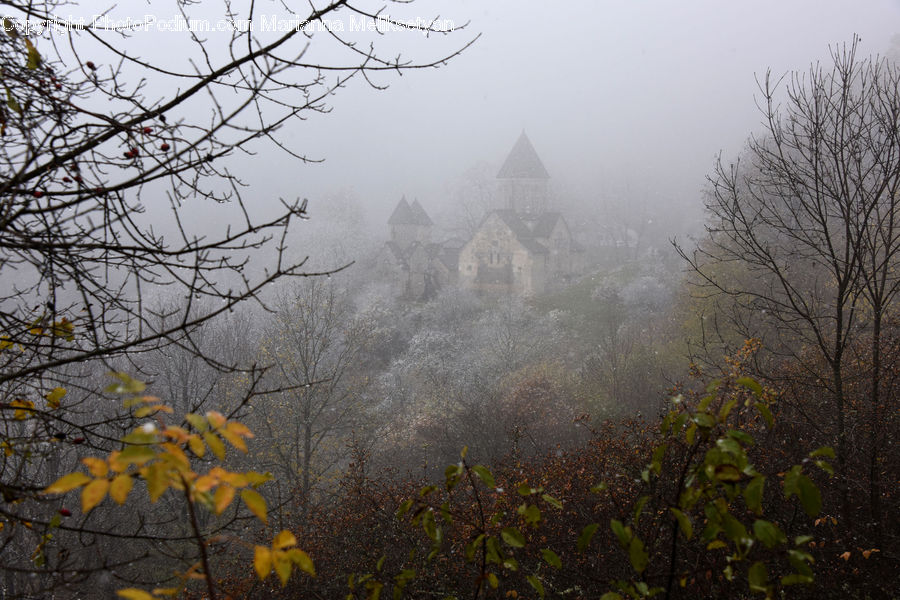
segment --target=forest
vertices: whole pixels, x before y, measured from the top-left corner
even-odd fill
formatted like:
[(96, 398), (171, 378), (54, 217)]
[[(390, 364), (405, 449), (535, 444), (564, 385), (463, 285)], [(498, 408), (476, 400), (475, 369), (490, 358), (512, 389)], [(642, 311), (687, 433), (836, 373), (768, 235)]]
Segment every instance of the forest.
[[(430, 208), (441, 220), (416, 216), (443, 245), (417, 240), (402, 254), (367, 192), (332, 182), (327, 193), (304, 195), (302, 171), (318, 165), (299, 124), (341, 121), (334, 94), (393, 95), (397, 78), (439, 78), (482, 42), (477, 25), (413, 7), (361, 0), (317, 1), (284, 15), (300, 26), (154, 34), (152, 44), (140, 29), (86, 26), (65, 13), (70, 4), (6, 1), (0, 43), (0, 280), (0, 600), (19, 598), (369, 598), (576, 598), (892, 598), (900, 588), (897, 432), (900, 428), (900, 76), (898, 57), (868, 52), (857, 35), (828, 47), (827, 59), (788, 72), (757, 74), (757, 121), (737, 155), (719, 154), (692, 193), (693, 209), (558, 187), (540, 197), (532, 174), (504, 183), (510, 168), (468, 161)], [(462, 258), (494, 214), (504, 218), (528, 262), (507, 264), (510, 279), (539, 258), (546, 269), (526, 286), (497, 293), (499, 280), (465, 276)], [(561, 213), (574, 266), (552, 270), (561, 247), (531, 231), (545, 200)], [(206, 6), (177, 2), (182, 19), (273, 20), (251, 2)], [(421, 293), (398, 292), (394, 277), (414, 278), (416, 251), (449, 274), (425, 272)], [(289, 159), (277, 188), (260, 188), (254, 174)], [(496, 274), (505, 256), (495, 240), (482, 273)], [(374, 24), (353, 32), (325, 26), (346, 18)], [(504, 205), (503, 189), (528, 191)], [(414, 152), (427, 153), (435, 140), (423, 137)], [(453, 246), (457, 263), (434, 258)], [(142, 56), (161, 49), (160, 63)]]

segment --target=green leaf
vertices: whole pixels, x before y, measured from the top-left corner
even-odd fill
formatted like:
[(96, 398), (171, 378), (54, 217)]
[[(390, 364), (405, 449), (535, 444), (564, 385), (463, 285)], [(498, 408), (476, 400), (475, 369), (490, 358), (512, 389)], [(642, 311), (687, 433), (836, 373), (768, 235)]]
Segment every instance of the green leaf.
[(471, 469), (478, 477), (484, 484), (484, 485), (490, 489), (495, 489), (496, 487), (495, 479), (489, 470), (485, 467), (481, 465), (474, 465)]
[(760, 562), (755, 562), (750, 568), (748, 572), (749, 587), (751, 592), (767, 592), (768, 575), (764, 563)]
[(764, 402), (758, 402), (754, 405), (763, 417), (766, 422), (768, 428), (772, 428), (774, 424), (774, 418), (769, 408)]
[(615, 592), (605, 592), (600, 598), (600, 600), (623, 600), (623, 597), (619, 594)]
[(631, 538), (631, 534), (630, 530), (626, 529), (621, 522), (613, 518), (610, 525), (612, 530), (617, 536), (623, 548), (627, 548)]
[(801, 503), (809, 517), (815, 517), (821, 512), (822, 502), (820, 491), (810, 478), (802, 476), (799, 483), (799, 495)]
[(6, 88), (7, 105), (10, 109), (19, 114), (23, 112), (21, 107), (13, 95), (9, 88)]
[(686, 539), (690, 540), (693, 534), (692, 525), (689, 517), (679, 510), (675, 508), (670, 508), (670, 510), (675, 516), (682, 532)]
[(638, 499), (634, 510), (633, 519), (635, 526), (637, 526), (641, 515), (645, 506), (650, 499), (650, 495), (645, 495)]
[(737, 430), (729, 430), (726, 435), (731, 438), (736, 440), (742, 444), (746, 446), (750, 446), (754, 445), (754, 438), (750, 435), (743, 431)]
[(41, 64), (42, 60), (40, 55), (31, 41), (26, 37), (25, 42), (27, 49), (27, 59), (26, 68), (30, 70), (36, 70)]
[(745, 501), (748, 508), (757, 514), (762, 514), (762, 501), (765, 479), (763, 475), (757, 475), (745, 486), (744, 495)]
[(586, 526), (582, 531), (577, 541), (577, 548), (579, 552), (583, 552), (588, 546), (592, 538), (600, 525), (597, 523), (593, 523)]
[(651, 467), (656, 474), (660, 475), (662, 468), (662, 464), (667, 448), (667, 444), (662, 444), (655, 448), (652, 455)]
[(636, 536), (633, 536), (629, 545), (629, 559), (635, 571), (640, 574), (646, 569), (649, 563), (649, 558), (645, 550), (643, 542)]
[(756, 381), (752, 378), (748, 377), (739, 377), (735, 382), (736, 384), (749, 390), (753, 392), (757, 397), (761, 397), (763, 391), (761, 385)]
[(754, 522), (753, 528), (755, 536), (768, 548), (773, 548), (786, 540), (785, 536), (777, 526), (769, 521), (759, 519)]
[(562, 566), (562, 563), (559, 557), (553, 550), (546, 548), (541, 549), (541, 553), (544, 560), (551, 566), (559, 570)]
[(501, 536), (504, 542), (510, 546), (518, 548), (525, 547), (526, 541), (522, 533), (516, 528), (508, 527), (502, 529)]
[(531, 586), (536, 590), (541, 598), (545, 598), (545, 591), (542, 582), (534, 575), (529, 575), (525, 578)]
[(564, 508), (561, 502), (555, 498), (547, 494), (543, 494), (542, 497), (543, 500), (552, 506), (558, 509)]
[(703, 428), (711, 428), (715, 426), (715, 419), (712, 415), (705, 413), (699, 413), (693, 416), (694, 423)]
[(808, 584), (813, 582), (813, 577), (806, 575), (799, 574), (795, 573), (781, 577), (781, 584), (786, 586), (789, 585), (804, 584)]
[(812, 458), (823, 456), (828, 458), (835, 459), (836, 457), (835, 452), (832, 447), (827, 446), (823, 446), (811, 452), (809, 455)]
[(105, 390), (106, 393), (119, 394), (137, 394), (143, 392), (147, 386), (144, 383), (131, 377), (127, 373), (121, 372), (113, 372), (109, 375), (119, 380), (119, 381), (109, 385)]

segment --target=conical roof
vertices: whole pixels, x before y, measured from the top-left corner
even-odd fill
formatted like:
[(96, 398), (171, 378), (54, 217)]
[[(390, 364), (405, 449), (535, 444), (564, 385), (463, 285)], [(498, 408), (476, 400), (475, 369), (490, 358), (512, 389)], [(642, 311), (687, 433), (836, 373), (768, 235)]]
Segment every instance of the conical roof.
[(497, 176), (500, 179), (549, 179), (550, 177), (527, 136), (524, 130), (507, 157)]
[(388, 225), (401, 225), (416, 224), (416, 217), (412, 209), (406, 200), (404, 195), (401, 199), (390, 217), (388, 221)]
[(415, 199), (410, 208), (415, 224), (425, 226), (432, 226), (433, 222), (427, 214), (422, 206)]

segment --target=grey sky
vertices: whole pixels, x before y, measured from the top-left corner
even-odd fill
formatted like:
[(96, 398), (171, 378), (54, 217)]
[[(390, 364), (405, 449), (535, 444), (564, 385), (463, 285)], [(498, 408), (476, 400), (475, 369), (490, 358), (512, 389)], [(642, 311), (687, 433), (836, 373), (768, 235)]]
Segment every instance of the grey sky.
[[(267, 146), (245, 171), (255, 197), (308, 196), (313, 202), (335, 188), (352, 187), (377, 219), (387, 215), (401, 194), (419, 198), (428, 207), (441, 203), (448, 182), (479, 160), (499, 164), (524, 127), (558, 187), (583, 196), (631, 193), (688, 198), (698, 193), (718, 151), (736, 152), (760, 120), (754, 105), (755, 77), (770, 68), (777, 74), (808, 67), (811, 61), (828, 59), (828, 44), (846, 42), (859, 33), (863, 54), (884, 52), (900, 26), (900, 1), (878, 0), (852, 3), (833, 0), (698, 1), (584, 0), (556, 3), (509, 0), (427, 0), (409, 5), (387, 5), (390, 15), (450, 18), (459, 23), (470, 19), (469, 30), (448, 40), (426, 40), (418, 33), (401, 33), (393, 47), (406, 49), (412, 58), (432, 58), (481, 32), (481, 40), (445, 67), (377, 78), (392, 87), (379, 93), (358, 80), (332, 98), (333, 113), (290, 125), (285, 133), (308, 156), (326, 158), (325, 164), (305, 166)], [(174, 33), (145, 32), (133, 38), (147, 54), (178, 60)], [(135, 4), (115, 10), (164, 15), (161, 4)], [(220, 4), (211, 2), (192, 9), (219, 17)], [(315, 37), (310, 56), (331, 58)], [(278, 3), (259, 3), (261, 15), (278, 11)]]

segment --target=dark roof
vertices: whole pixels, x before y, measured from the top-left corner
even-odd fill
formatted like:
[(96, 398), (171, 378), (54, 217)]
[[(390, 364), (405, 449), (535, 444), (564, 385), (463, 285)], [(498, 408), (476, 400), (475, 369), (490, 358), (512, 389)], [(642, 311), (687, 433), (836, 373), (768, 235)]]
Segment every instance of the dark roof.
[(388, 225), (415, 224), (415, 215), (410, 206), (404, 197), (402, 197), (389, 219), (388, 221)]
[(433, 222), (416, 199), (415, 199), (410, 208), (412, 213), (415, 224), (426, 226), (432, 226)]
[(550, 251), (536, 239), (545, 238), (550, 235), (558, 220), (562, 218), (560, 213), (556, 212), (543, 213), (533, 217), (523, 216), (510, 209), (493, 210), (510, 229), (521, 244), (533, 254), (546, 254)]
[(549, 175), (524, 131), (513, 147), (497, 175), (498, 179), (550, 179)]

